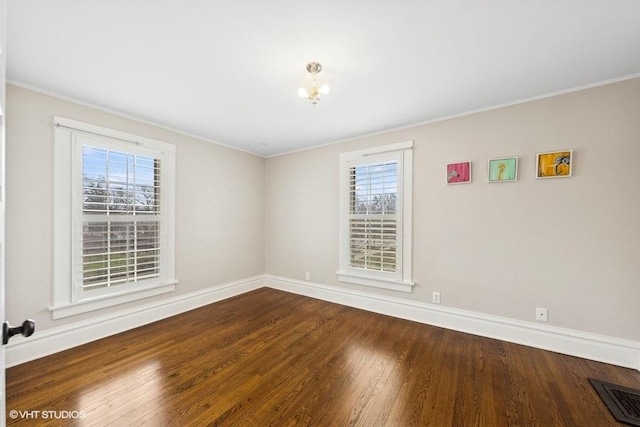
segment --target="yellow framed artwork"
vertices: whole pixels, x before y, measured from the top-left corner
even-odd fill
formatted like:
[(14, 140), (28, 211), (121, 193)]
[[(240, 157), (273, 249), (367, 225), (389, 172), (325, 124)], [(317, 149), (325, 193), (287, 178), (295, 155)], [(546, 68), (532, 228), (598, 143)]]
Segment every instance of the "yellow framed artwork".
[(564, 150), (562, 151), (558, 151), (546, 152), (537, 154), (536, 171), (536, 178), (564, 178), (572, 176), (573, 162), (573, 150)]

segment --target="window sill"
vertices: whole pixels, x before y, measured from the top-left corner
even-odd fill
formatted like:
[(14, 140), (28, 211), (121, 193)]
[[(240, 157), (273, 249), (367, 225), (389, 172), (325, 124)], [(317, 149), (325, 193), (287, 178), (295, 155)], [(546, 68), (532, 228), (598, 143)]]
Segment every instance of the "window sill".
[(54, 320), (72, 316), (114, 306), (175, 291), (177, 281), (173, 281), (166, 284), (157, 286), (123, 292), (66, 304), (60, 304), (49, 307)]
[(401, 281), (393, 281), (352, 275), (341, 272), (337, 272), (338, 281), (342, 282), (355, 284), (391, 290), (408, 293), (412, 293), (413, 287), (416, 283)]

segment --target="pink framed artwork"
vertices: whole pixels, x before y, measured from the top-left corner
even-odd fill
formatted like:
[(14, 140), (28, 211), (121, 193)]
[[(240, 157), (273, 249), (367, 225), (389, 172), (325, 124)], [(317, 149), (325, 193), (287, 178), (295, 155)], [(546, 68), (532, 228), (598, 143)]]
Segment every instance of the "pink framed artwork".
[(463, 162), (447, 164), (447, 184), (456, 184), (471, 183), (471, 161), (467, 161)]

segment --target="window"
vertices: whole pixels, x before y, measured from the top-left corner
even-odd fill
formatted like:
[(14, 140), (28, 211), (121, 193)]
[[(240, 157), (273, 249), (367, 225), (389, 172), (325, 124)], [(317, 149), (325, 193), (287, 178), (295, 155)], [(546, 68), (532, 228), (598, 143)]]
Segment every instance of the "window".
[(411, 292), (413, 285), (411, 275), (411, 198), (412, 176), (412, 141), (340, 154), (340, 255), (338, 277), (340, 281), (407, 292)]
[(52, 309), (55, 319), (175, 290), (176, 281), (174, 275), (174, 218), (175, 146), (169, 144), (84, 123), (56, 117), (55, 140), (55, 244), (54, 303)]
[(82, 155), (82, 189), (81, 200), (73, 204), (79, 208), (82, 220), (78, 222), (76, 232), (82, 236), (81, 251), (76, 251), (82, 268), (77, 270), (82, 291), (102, 289), (144, 280), (160, 276), (161, 231), (160, 176), (162, 165), (161, 158), (116, 151), (91, 145), (92, 141), (83, 141), (80, 135)]

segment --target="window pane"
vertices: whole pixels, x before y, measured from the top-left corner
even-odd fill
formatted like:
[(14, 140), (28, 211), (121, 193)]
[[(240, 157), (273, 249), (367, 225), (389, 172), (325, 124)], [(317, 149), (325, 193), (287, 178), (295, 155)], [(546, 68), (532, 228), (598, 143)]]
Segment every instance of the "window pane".
[(160, 209), (160, 160), (152, 157), (136, 155), (89, 146), (82, 147), (83, 193), (83, 214), (117, 214), (121, 215), (159, 213)]
[(83, 223), (83, 255), (82, 266), (83, 290), (109, 287), (159, 276), (160, 272), (160, 221), (137, 221), (122, 222), (102, 221), (87, 221)]
[(396, 212), (398, 166), (397, 162), (385, 162), (385, 163), (361, 165), (350, 168), (350, 198), (351, 202), (350, 213), (363, 214), (371, 213), (388, 214)]
[(368, 219), (354, 218), (349, 221), (350, 258), (349, 261), (351, 267), (380, 271), (393, 272), (397, 271), (397, 255), (396, 251), (397, 221), (390, 219)]

